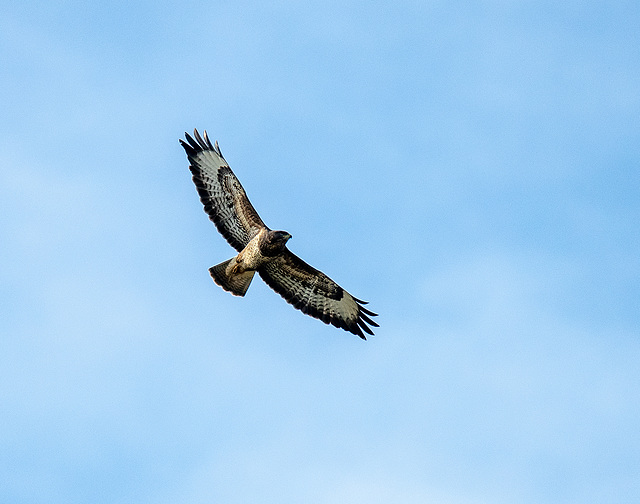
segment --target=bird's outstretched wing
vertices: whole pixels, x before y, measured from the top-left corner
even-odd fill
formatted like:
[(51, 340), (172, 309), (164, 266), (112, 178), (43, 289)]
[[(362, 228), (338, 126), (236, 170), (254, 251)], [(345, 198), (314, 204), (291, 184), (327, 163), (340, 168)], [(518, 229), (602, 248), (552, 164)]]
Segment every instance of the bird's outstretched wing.
[(185, 132), (185, 140), (179, 140), (185, 150), (189, 160), (193, 179), (205, 211), (216, 226), (218, 230), (235, 249), (240, 252), (248, 243), (265, 225), (250, 202), (241, 184), (228, 165), (221, 152), (217, 142), (213, 146), (205, 130), (202, 138), (196, 129), (194, 132), (194, 138)]
[(379, 327), (370, 317), (378, 315), (363, 307), (366, 302), (356, 298), (351, 295), (323, 273), (317, 270), (286, 249), (282, 255), (258, 269), (258, 273), (266, 283), (289, 303), (304, 313), (357, 335), (363, 339), (367, 339), (363, 333), (374, 334), (369, 326)]

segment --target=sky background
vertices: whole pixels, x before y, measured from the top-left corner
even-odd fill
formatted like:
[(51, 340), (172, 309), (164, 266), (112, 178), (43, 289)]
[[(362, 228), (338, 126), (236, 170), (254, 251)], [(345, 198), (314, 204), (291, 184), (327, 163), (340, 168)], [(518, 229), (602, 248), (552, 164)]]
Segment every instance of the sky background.
[[(640, 9), (636, 1), (589, 1), (185, 2), (27, 2), (0, 3), (0, 501), (14, 504), (59, 503), (448, 503), (640, 503)], [(378, 311), (380, 327), (367, 342), (297, 312), (256, 277), (245, 298), (234, 298), (213, 283), (206, 269), (234, 255), (202, 210), (178, 139), (195, 127), (215, 138), (267, 226), (293, 233), (289, 248)]]

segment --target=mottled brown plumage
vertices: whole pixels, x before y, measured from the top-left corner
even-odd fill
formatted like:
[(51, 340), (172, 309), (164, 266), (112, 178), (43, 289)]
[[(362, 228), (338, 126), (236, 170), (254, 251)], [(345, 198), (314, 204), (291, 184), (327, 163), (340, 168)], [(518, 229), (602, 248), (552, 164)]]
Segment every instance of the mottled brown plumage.
[(185, 132), (185, 140), (179, 140), (187, 153), (194, 182), (205, 210), (220, 232), (239, 253), (236, 257), (212, 267), (209, 271), (214, 281), (224, 289), (235, 295), (244, 296), (256, 271), (266, 283), (289, 303), (306, 314), (353, 333), (366, 340), (364, 333), (374, 334), (369, 326), (379, 327), (370, 317), (377, 315), (362, 306), (367, 302), (355, 298), (324, 274), (309, 265), (287, 249), (286, 243), (292, 236), (287, 232), (270, 230), (263, 222), (251, 204), (242, 186), (226, 162), (217, 143), (212, 144), (205, 131), (202, 138), (195, 129), (193, 138)]

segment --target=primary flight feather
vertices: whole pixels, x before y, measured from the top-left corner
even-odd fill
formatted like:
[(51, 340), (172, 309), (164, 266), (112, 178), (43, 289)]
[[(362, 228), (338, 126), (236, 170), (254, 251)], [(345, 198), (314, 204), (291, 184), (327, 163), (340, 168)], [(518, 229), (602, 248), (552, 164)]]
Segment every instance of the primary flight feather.
[(284, 231), (273, 231), (265, 225), (250, 202), (241, 184), (223, 157), (217, 142), (213, 145), (204, 130), (203, 137), (194, 129), (194, 136), (185, 133), (186, 140), (180, 140), (189, 160), (191, 173), (205, 211), (225, 238), (238, 252), (236, 256), (209, 269), (212, 279), (224, 289), (238, 296), (244, 296), (256, 271), (266, 283), (289, 303), (304, 313), (355, 334), (366, 340), (364, 333), (374, 335), (370, 327), (379, 327), (370, 317), (378, 315), (363, 307), (366, 302), (354, 297), (323, 273), (309, 265), (287, 249), (286, 244), (292, 235)]

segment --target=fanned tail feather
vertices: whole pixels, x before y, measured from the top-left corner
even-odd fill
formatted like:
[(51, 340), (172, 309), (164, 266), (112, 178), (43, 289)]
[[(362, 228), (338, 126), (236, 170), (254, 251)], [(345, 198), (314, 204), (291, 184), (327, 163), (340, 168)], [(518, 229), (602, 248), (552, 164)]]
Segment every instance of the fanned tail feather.
[(233, 273), (232, 271), (237, 262), (235, 257), (228, 260), (210, 268), (209, 269), (210, 274), (214, 281), (225, 290), (230, 292), (234, 295), (239, 296), (244, 296), (249, 287), (255, 273), (252, 269), (241, 273)]

